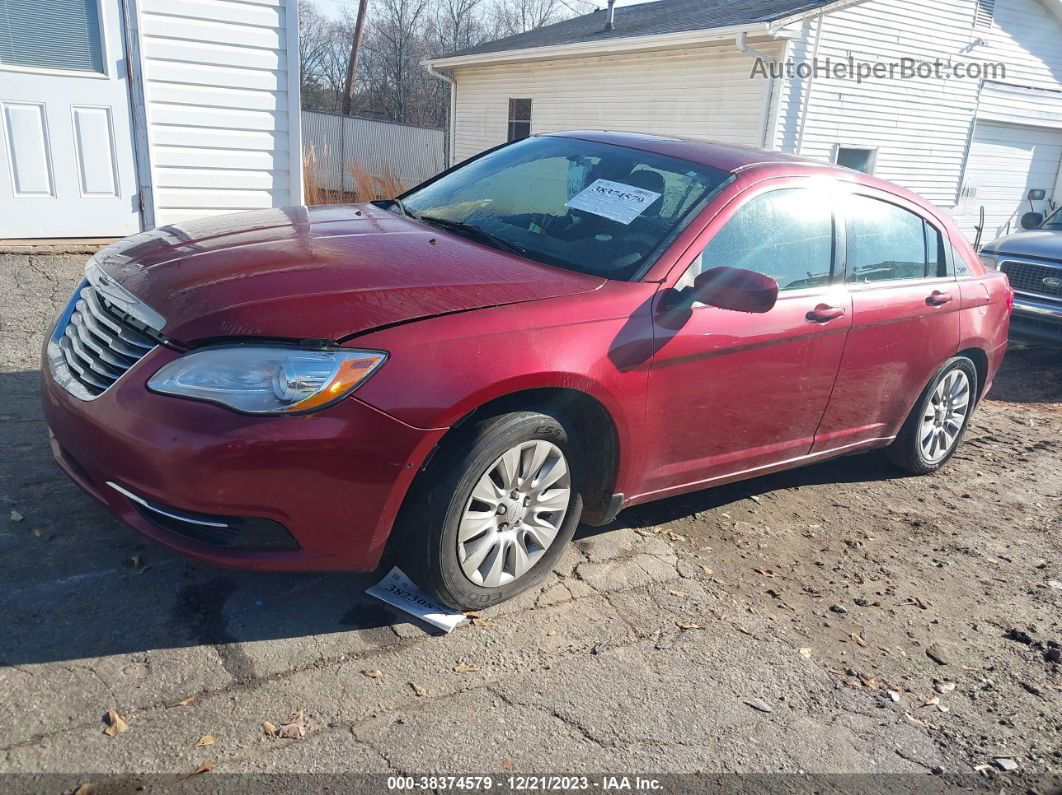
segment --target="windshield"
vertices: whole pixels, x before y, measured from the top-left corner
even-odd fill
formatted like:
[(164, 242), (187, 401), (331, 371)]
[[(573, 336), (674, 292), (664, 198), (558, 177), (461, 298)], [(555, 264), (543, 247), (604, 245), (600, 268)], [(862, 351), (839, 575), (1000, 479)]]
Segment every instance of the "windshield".
[(400, 209), (424, 222), (545, 264), (613, 279), (638, 280), (709, 199), (731, 177), (728, 173), (695, 163), (628, 148), (561, 137), (528, 138), (485, 155), (439, 179), (402, 196)]
[(1062, 208), (1060, 208), (1051, 215), (1045, 221), (1042, 228), (1049, 229), (1058, 229), (1062, 230)]

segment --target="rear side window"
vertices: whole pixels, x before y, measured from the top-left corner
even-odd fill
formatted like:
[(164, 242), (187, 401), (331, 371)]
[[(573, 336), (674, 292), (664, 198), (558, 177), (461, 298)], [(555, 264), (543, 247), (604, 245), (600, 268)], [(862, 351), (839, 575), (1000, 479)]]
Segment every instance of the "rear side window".
[(847, 282), (852, 283), (863, 283), (943, 277), (948, 275), (948, 259), (941, 232), (918, 215), (893, 204), (868, 197), (855, 195), (847, 203)]
[(722, 266), (746, 269), (767, 275), (776, 280), (781, 290), (792, 290), (829, 284), (832, 270), (834, 235), (832, 206), (818, 194), (802, 188), (778, 190), (762, 194), (746, 203), (712, 239), (679, 283), (680, 288), (690, 283), (701, 272)]

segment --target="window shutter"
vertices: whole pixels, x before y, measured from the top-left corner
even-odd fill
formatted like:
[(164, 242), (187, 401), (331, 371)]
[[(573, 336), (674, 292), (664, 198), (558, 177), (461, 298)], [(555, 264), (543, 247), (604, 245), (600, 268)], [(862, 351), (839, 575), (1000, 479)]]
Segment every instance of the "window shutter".
[(0, 0), (0, 64), (6, 65), (97, 72), (104, 72), (98, 0)]

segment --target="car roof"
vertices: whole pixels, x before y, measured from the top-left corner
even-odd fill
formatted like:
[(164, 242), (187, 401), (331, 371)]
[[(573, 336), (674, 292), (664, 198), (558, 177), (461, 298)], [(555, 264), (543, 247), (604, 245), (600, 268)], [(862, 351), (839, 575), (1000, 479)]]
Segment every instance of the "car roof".
[(543, 137), (564, 137), (625, 147), (686, 160), (731, 173), (755, 173), (765, 178), (802, 173), (825, 175), (848, 182), (875, 188), (905, 199), (923, 209), (947, 226), (947, 216), (925, 199), (911, 191), (895, 184), (848, 168), (803, 157), (736, 144), (715, 141), (616, 131), (576, 130), (544, 134)]
[(565, 137), (608, 144), (618, 145), (682, 159), (730, 172), (756, 165), (778, 163), (795, 163), (820, 166), (824, 164), (806, 158), (734, 144), (669, 136), (613, 131), (578, 130), (544, 134), (548, 137)]

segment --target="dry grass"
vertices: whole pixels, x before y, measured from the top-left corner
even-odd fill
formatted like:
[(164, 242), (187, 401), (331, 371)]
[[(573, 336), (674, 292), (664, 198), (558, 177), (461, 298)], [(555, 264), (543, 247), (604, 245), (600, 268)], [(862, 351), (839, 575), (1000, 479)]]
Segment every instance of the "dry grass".
[(394, 198), (405, 191), (405, 187), (389, 168), (385, 168), (382, 174), (378, 175), (370, 173), (356, 163), (348, 164), (347, 169), (353, 181), (353, 191), (343, 191), (325, 188), (319, 184), (316, 174), (317, 153), (312, 146), (304, 153), (303, 166), (304, 202), (308, 205), (340, 204)]

